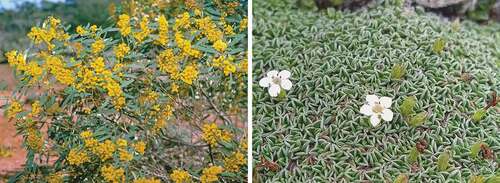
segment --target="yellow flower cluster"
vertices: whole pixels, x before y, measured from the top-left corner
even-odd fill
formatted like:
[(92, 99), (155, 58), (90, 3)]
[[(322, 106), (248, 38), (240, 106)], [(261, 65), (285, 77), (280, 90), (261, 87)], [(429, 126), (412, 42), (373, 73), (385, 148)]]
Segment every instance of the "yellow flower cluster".
[(103, 39), (101, 38), (97, 38), (91, 45), (92, 52), (93, 54), (97, 54), (101, 52), (105, 47), (105, 43)]
[(115, 168), (114, 166), (110, 165), (106, 165), (100, 168), (101, 175), (104, 179), (106, 181), (110, 183), (120, 183), (125, 182), (125, 172), (123, 168)]
[(42, 110), (41, 107), (40, 100), (39, 102), (38, 100), (34, 102), (31, 106), (31, 115), (33, 116), (37, 116), (41, 111)]
[(159, 44), (164, 46), (167, 45), (168, 41), (168, 36), (169, 32), (168, 26), (168, 22), (164, 15), (160, 15), (158, 18), (157, 23), (158, 21), (158, 39), (155, 41)]
[(123, 14), (118, 17), (119, 21), (118, 19), (117, 25), (119, 29), (122, 36), (128, 36), (131, 32), (130, 21), (130, 17), (128, 16), (129, 15)]
[(129, 53), (130, 49), (127, 44), (123, 43), (120, 43), (119, 45), (114, 48), (115, 55), (118, 60), (121, 60)]
[(187, 183), (191, 182), (191, 178), (188, 172), (184, 170), (178, 169), (174, 170), (173, 171), (170, 175), (170, 177), (174, 183)]
[(198, 73), (197, 66), (195, 64), (191, 64), (187, 66), (186, 67), (181, 74), (181, 80), (183, 81), (187, 84), (191, 85), (193, 81), (197, 79), (198, 75)]
[(179, 70), (178, 61), (174, 54), (173, 50), (171, 49), (166, 49), (159, 54), (157, 58), (158, 66), (160, 71), (166, 73), (170, 74), (170, 78), (171, 76), (173, 80), (178, 78)]
[(32, 127), (28, 129), (26, 135), (26, 142), (25, 142), (28, 148), (36, 152), (41, 152), (44, 144), (44, 140), (41, 133), (36, 129), (36, 128)]
[(218, 181), (218, 175), (222, 173), (224, 170), (222, 167), (218, 166), (213, 166), (203, 169), (202, 174), (200, 178), (201, 183), (209, 183)]
[(175, 35), (175, 40), (177, 44), (177, 46), (181, 49), (183, 57), (184, 56), (190, 56), (195, 58), (199, 58), (203, 55), (202, 54), (199, 50), (193, 49), (190, 41), (185, 39), (182, 33), (180, 32), (176, 32)]
[(19, 102), (15, 101), (12, 101), (12, 102), (9, 107), (7, 111), (7, 117), (10, 119), (15, 118), (18, 113), (22, 112), (22, 106)]
[(242, 31), (243, 31), (247, 28), (248, 24), (248, 19), (247, 18), (243, 18), (240, 23), (240, 28), (239, 26), (241, 32)]
[(55, 46), (52, 42), (54, 40), (63, 41), (68, 40), (70, 36), (66, 33), (65, 33), (63, 29), (57, 27), (59, 26), (60, 20), (52, 17), (50, 17), (47, 19), (50, 24), (50, 27), (41, 27), (43, 28), (36, 27), (32, 27), (30, 33), (29, 31), (28, 36), (34, 43), (39, 44), (43, 41), (47, 46), (47, 48), (50, 52)]
[(64, 177), (62, 173), (54, 173), (50, 175), (46, 178), (48, 183), (63, 183), (64, 181)]
[(56, 79), (58, 81), (63, 84), (67, 85), (71, 85), (74, 84), (75, 79), (73, 75), (73, 71), (70, 69), (65, 68), (65, 64), (62, 59), (56, 56), (48, 56), (46, 60), (46, 63), (47, 69)]
[(142, 141), (140, 141), (136, 142), (136, 143), (132, 145), (136, 152), (142, 155), (145, 153), (146, 145), (146, 143)]
[(210, 17), (203, 17), (205, 18), (197, 19), (196, 22), (198, 29), (200, 29), (202, 33), (209, 41), (213, 43), (217, 41), (217, 40), (221, 40), (223, 37), (223, 32), (217, 28), (216, 24), (213, 22), (212, 21)]
[(189, 28), (191, 24), (190, 19), (190, 14), (188, 12), (184, 12), (184, 13), (178, 16), (175, 20), (174, 28), (176, 31), (180, 29), (187, 29)]
[(123, 149), (119, 150), (119, 158), (121, 161), (128, 162), (132, 160), (133, 159), (133, 155), (127, 151)]
[(151, 31), (148, 26), (149, 22), (148, 18), (144, 16), (141, 20), (141, 22), (139, 23), (141, 31), (134, 33), (134, 37), (138, 43), (142, 43), (150, 33)]
[(233, 73), (236, 72), (236, 65), (233, 63), (234, 57), (230, 56), (231, 57), (227, 58), (224, 56), (220, 56), (220, 57), (213, 59), (213, 61), (212, 65), (215, 67), (217, 67), (223, 70), (225, 76), (229, 76), (228, 75)]
[(202, 130), (203, 134), (202, 135), (202, 139), (206, 142), (212, 147), (214, 147), (216, 146), (218, 141), (222, 141), (227, 142), (231, 140), (232, 136), (232, 135), (230, 132), (219, 129), (216, 123), (208, 123), (203, 125)]
[(22, 54), (18, 54), (17, 51), (14, 50), (7, 53), (6, 54), (7, 60), (8, 62), (11, 66), (16, 68), (19, 72), (25, 72), (23, 73), (32, 77), (30, 83), (32, 84), (38, 81), (43, 72), (43, 70), (39, 65), (38, 63), (33, 61), (28, 64), (27, 64), (25, 59), (23, 55)]
[(112, 78), (112, 74), (111, 70), (110, 70), (105, 67), (105, 63), (104, 58), (98, 57), (90, 64), (90, 68), (81, 68), (77, 74), (79, 78), (81, 78), (80, 82), (76, 84), (76, 88), (81, 92), (94, 89), (98, 87), (104, 88), (107, 92), (108, 96), (112, 97), (116, 109), (121, 109), (125, 103), (125, 99), (123, 95), (123, 92), (120, 85), (117, 81)]
[(150, 179), (146, 178), (141, 178), (134, 180), (133, 183), (161, 183), (161, 181), (157, 179), (153, 178), (148, 178)]
[(78, 166), (84, 163), (89, 162), (90, 159), (89, 158), (87, 154), (83, 151), (82, 151), (75, 149), (71, 149), (66, 159), (70, 165), (74, 165)]
[(95, 154), (102, 160), (100, 161), (105, 161), (111, 158), (112, 158), (113, 154), (116, 150), (116, 147), (114, 143), (110, 140), (106, 140), (102, 143), (99, 143), (93, 152)]
[(214, 49), (222, 53), (223, 52), (226, 50), (227, 46), (227, 45), (224, 41), (220, 40), (217, 40), (213, 45)]
[(82, 36), (88, 33), (87, 32), (80, 24), (78, 27), (77, 25), (76, 32), (81, 36)]
[(237, 151), (238, 152), (234, 152), (231, 156), (225, 158), (224, 161), (224, 167), (227, 171), (232, 172), (238, 172), (240, 169), (240, 167), (246, 164), (246, 160), (245, 155)]

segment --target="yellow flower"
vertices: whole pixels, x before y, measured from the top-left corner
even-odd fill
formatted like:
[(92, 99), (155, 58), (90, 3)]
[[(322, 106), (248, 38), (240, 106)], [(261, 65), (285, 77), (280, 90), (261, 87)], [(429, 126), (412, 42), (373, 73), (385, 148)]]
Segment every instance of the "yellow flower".
[(218, 29), (216, 25), (210, 18), (211, 17), (206, 17), (196, 20), (196, 25), (203, 35), (212, 43), (223, 38), (223, 32)]
[(93, 134), (90, 130), (87, 130), (82, 132), (81, 131), (80, 136), (81, 138), (86, 139), (90, 138), (94, 135)]
[(191, 182), (191, 178), (188, 172), (184, 170), (178, 169), (174, 170), (173, 171), (170, 175), (170, 177), (174, 183), (187, 183)]
[(26, 134), (25, 141), (27, 147), (32, 150), (36, 152), (41, 152), (43, 147), (44, 141), (44, 140), (40, 132), (34, 128), (29, 128)]
[(20, 71), (24, 71), (26, 67), (26, 61), (23, 55), (22, 54), (18, 54), (18, 52), (14, 50), (12, 50), (5, 54), (5, 55), (10, 66), (15, 67), (16, 67), (16, 69)]
[(145, 39), (150, 33), (151, 31), (148, 26), (149, 22), (149, 20), (144, 16), (139, 24), (141, 29), (141, 31), (134, 34), (134, 38), (136, 39), (138, 43), (142, 43)]
[(128, 143), (125, 139), (119, 138), (116, 142), (117, 146), (120, 148), (126, 148)]
[(97, 150), (99, 143), (97, 140), (98, 139), (90, 138), (86, 138), (88, 139), (84, 139), (84, 144), (85, 148), (86, 148), (93, 152), (93, 153), (97, 152)]
[(146, 145), (147, 144), (142, 141), (139, 141), (134, 144), (133, 145), (133, 149), (134, 147), (135, 151), (142, 155), (145, 153)]
[(127, 162), (132, 160), (133, 159), (133, 155), (125, 150), (120, 150), (119, 153), (119, 159), (122, 161)]
[(78, 166), (84, 163), (89, 162), (89, 158), (85, 152), (77, 150), (78, 149), (71, 149), (66, 159), (70, 165), (74, 165)]
[(220, 40), (217, 40), (213, 45), (214, 49), (220, 52), (224, 52), (226, 50), (227, 46), (227, 45), (224, 41)]
[(101, 175), (104, 179), (106, 181), (110, 183), (120, 183), (125, 182), (125, 174), (124, 176), (125, 171), (121, 168), (115, 168), (114, 166), (110, 165), (106, 165), (102, 167), (101, 166), (100, 173), (101, 171)]
[(29, 63), (25, 69), (25, 74), (26, 74), (32, 77), (32, 81), (31, 79), (30, 83), (34, 83), (38, 81), (43, 72), (43, 69), (35, 62), (33, 61)]
[(180, 28), (186, 29), (190, 27), (190, 16), (188, 12), (184, 12), (184, 13), (178, 16), (175, 20), (175, 22), (174, 29), (177, 30)]
[(15, 101), (13, 101), (10, 105), (7, 111), (7, 117), (10, 119), (15, 118), (18, 113), (22, 112), (22, 106), (19, 102)]
[(130, 21), (130, 17), (128, 15), (124, 14), (123, 14), (119, 16), (119, 21), (118, 19), (117, 26), (119, 27), (120, 33), (124, 36), (128, 36), (131, 32)]
[(203, 169), (202, 175), (200, 178), (201, 183), (209, 183), (218, 181), (218, 175), (221, 174), (224, 170), (222, 167), (218, 166), (211, 166), (211, 167)]
[(130, 50), (130, 49), (127, 44), (123, 43), (120, 43), (119, 45), (114, 48), (114, 51), (117, 59), (120, 60), (124, 58), (128, 53)]
[(67, 85), (71, 85), (74, 83), (75, 79), (73, 75), (73, 71), (65, 68), (65, 64), (59, 57), (53, 56), (49, 56), (46, 60), (46, 65), (51, 74), (53, 74), (58, 81), (63, 84)]
[(198, 71), (196, 65), (194, 64), (193, 64), (186, 66), (186, 67), (181, 74), (181, 80), (185, 82), (187, 84), (191, 85), (194, 79), (195, 80), (196, 80), (198, 75)]
[(203, 125), (202, 130), (203, 134), (202, 135), (202, 139), (210, 145), (210, 146), (215, 147), (217, 144), (217, 142), (220, 137), (222, 132), (218, 128), (216, 124), (214, 123), (208, 123)]
[(88, 33), (87, 32), (80, 24), (78, 27), (77, 25), (76, 32), (81, 36), (82, 36)]
[(179, 87), (176, 83), (172, 83), (171, 86), (171, 92), (173, 93), (177, 93), (179, 88)]
[(240, 27), (239, 28), (241, 32), (245, 30), (247, 28), (248, 24), (248, 20), (246, 17), (242, 19), (240, 23)]
[(232, 172), (237, 172), (239, 171), (241, 166), (245, 165), (246, 163), (245, 155), (237, 151), (238, 152), (234, 152), (231, 156), (225, 158), (224, 161), (224, 167), (227, 171)]
[(140, 178), (135, 180), (134, 179), (133, 183), (161, 183), (161, 181), (157, 179), (153, 178), (148, 179), (146, 178)]
[(230, 36), (235, 34), (235, 33), (232, 26), (229, 24), (225, 24), (224, 29), (225, 34)]
[(165, 17), (164, 15), (160, 15), (158, 19), (158, 36), (157, 43), (164, 46), (168, 43), (168, 22)]
[(231, 140), (233, 136), (232, 133), (226, 130), (223, 130), (221, 135), (220, 140), (225, 141), (223, 142), (227, 142)]
[(105, 44), (103, 40), (101, 38), (97, 38), (99, 39), (96, 39), (94, 43), (91, 44), (92, 53), (94, 54), (98, 54), (99, 53), (105, 48)]
[(36, 100), (38, 101), (36, 101), (32, 104), (31, 111), (31, 115), (33, 116), (37, 116), (41, 111), (42, 110), (41, 107), (40, 101)]
[(91, 32), (94, 33), (96, 32), (98, 28), (97, 25), (92, 25), (90, 28)]
[(177, 60), (172, 49), (166, 49), (159, 54), (157, 58), (158, 67), (161, 72), (168, 73), (174, 79), (176, 79), (179, 72), (178, 60)]
[(108, 140), (106, 140), (102, 143), (99, 143), (97, 147), (96, 148), (94, 153), (102, 160), (100, 161), (105, 161), (111, 158), (112, 158), (114, 151), (115, 153), (116, 148), (112, 141)]
[(51, 16), (48, 18), (48, 19), (52, 28), (54, 28), (58, 25), (60, 24), (61, 20), (58, 19)]
[(50, 175), (46, 178), (48, 183), (63, 183), (64, 181), (64, 177), (62, 173), (54, 173)]

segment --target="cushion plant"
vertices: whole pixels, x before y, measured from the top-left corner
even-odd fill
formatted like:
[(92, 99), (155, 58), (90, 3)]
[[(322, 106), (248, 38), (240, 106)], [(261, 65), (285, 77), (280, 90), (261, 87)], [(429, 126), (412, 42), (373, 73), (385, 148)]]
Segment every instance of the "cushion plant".
[[(498, 107), (484, 107), (493, 100), (491, 93), (499, 88), (500, 38), (500, 25), (480, 26), (469, 22), (451, 22), (436, 16), (404, 9), (387, 2), (371, 9), (354, 12), (342, 12), (331, 9), (319, 12), (294, 8), (294, 0), (284, 2), (255, 0), (254, 8), (253, 86), (254, 90), (253, 130), (253, 156), (256, 166), (255, 177), (266, 181), (317, 182), (351, 182), (360, 181), (377, 182), (403, 180), (430, 182), (462, 182), (479, 179), (493, 181), (499, 176), (498, 159), (500, 147)], [(392, 99), (393, 120), (382, 121), (374, 128), (369, 122), (369, 117), (359, 112), (368, 95), (386, 96)], [(257, 83), (271, 70), (289, 70), (294, 87), (282, 97), (272, 97)], [(477, 110), (483, 113), (479, 120), (471, 120)], [(481, 151), (480, 156), (472, 156), (471, 151)], [(482, 145), (471, 149), (477, 142)]]

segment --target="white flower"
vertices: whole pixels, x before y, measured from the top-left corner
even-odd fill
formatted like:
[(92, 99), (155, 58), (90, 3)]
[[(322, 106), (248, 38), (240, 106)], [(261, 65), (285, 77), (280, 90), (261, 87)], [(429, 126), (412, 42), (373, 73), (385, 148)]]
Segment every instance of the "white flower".
[(366, 103), (361, 107), (360, 112), (365, 115), (370, 116), (370, 122), (374, 127), (378, 125), (382, 119), (385, 121), (391, 121), (393, 118), (393, 113), (389, 108), (391, 107), (392, 103), (392, 99), (388, 97), (383, 97), (379, 98), (378, 96), (374, 95), (367, 95), (366, 98)]
[(290, 90), (292, 86), (292, 82), (288, 79), (291, 75), (290, 71), (284, 70), (279, 72), (275, 70), (272, 70), (267, 73), (267, 77), (262, 78), (259, 82), (259, 85), (262, 87), (269, 88), (268, 92), (272, 97), (276, 97), (281, 91), (281, 89), (288, 90)]

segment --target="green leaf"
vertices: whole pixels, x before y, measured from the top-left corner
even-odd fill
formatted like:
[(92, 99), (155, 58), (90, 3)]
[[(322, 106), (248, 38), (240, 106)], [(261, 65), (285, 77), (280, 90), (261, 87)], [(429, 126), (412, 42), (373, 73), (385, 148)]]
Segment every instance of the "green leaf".
[(394, 183), (408, 183), (408, 179), (409, 179), (407, 175), (403, 173), (399, 175), (398, 176), (394, 181)]
[(474, 113), (472, 117), (472, 121), (477, 123), (478, 122), (482, 119), (483, 119), (486, 114), (486, 110), (482, 109), (477, 110), (475, 113)]
[(416, 103), (416, 97), (412, 96), (410, 97), (406, 97), (403, 101), (403, 102), (400, 107), (401, 114), (406, 117), (414, 113), (413, 109)]
[(471, 176), (468, 182), (469, 183), (484, 183), (485, 181), (484, 177), (479, 175), (475, 176), (477, 175), (472, 175), (474, 176)]
[(477, 158), (480, 151), (481, 151), (481, 147), (483, 143), (483, 142), (480, 141), (472, 145), (470, 152), (470, 156), (473, 158)]
[(427, 117), (427, 116), (426, 112), (422, 112), (412, 117), (408, 123), (410, 126), (415, 127), (422, 125), (425, 121)]
[(443, 51), (446, 45), (446, 41), (442, 38), (438, 38), (434, 43), (432, 48), (433, 52), (437, 54), (441, 54)]
[(392, 79), (394, 79), (398, 80), (404, 77), (406, 73), (406, 69), (403, 65), (399, 64), (395, 64), (392, 69), (391, 76)]
[(410, 164), (416, 162), (418, 159), (418, 157), (420, 153), (416, 147), (413, 147), (410, 151), (408, 158), (408, 161)]
[(443, 152), (443, 154), (442, 152), (438, 158), (437, 162), (438, 170), (442, 171), (446, 171), (447, 170), (449, 166), (450, 154), (447, 152)]
[(489, 178), (488, 179), (486, 183), (499, 183), (500, 181), (500, 176), (493, 176)]

